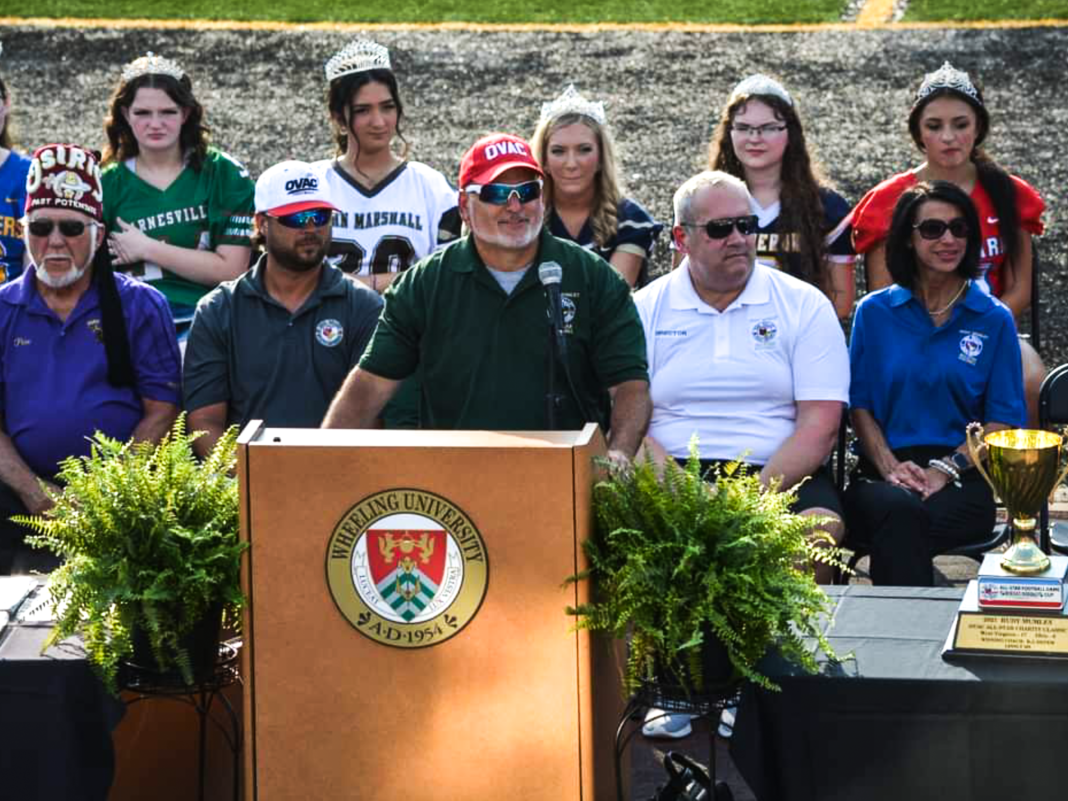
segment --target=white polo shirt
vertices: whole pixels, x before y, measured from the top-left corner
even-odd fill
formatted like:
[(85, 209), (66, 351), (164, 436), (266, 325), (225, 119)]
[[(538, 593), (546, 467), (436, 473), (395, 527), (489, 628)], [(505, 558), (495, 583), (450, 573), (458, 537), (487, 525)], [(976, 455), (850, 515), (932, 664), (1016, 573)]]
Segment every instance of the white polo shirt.
[(703, 302), (693, 289), (687, 258), (676, 269), (640, 290), (634, 297), (646, 334), (653, 412), (649, 432), (673, 457), (688, 457), (690, 436), (697, 434), (701, 458), (728, 460), (741, 457), (753, 464), (764, 465), (794, 431), (797, 401), (828, 400), (848, 403), (849, 363), (844, 335), (830, 302), (818, 288), (758, 262), (744, 290), (722, 313)]

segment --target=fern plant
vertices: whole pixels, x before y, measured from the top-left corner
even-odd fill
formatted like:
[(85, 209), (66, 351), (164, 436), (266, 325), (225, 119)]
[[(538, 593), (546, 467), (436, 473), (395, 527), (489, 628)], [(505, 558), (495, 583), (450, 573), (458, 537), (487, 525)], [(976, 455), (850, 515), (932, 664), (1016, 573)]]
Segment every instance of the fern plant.
[(210, 610), (221, 607), (232, 617), (241, 606), (240, 560), (244, 545), (238, 541), (238, 487), (232, 473), (236, 460), (237, 427), (227, 430), (204, 463), (198, 462), (190, 445), (201, 433), (187, 434), (183, 414), (159, 444), (116, 441), (98, 432), (93, 436), (90, 456), (68, 458), (61, 463), (58, 479), (63, 491), (53, 497), (55, 505), (43, 516), (16, 518), (38, 533), (27, 540), (36, 547), (47, 548), (66, 560), (50, 575), (48, 587), (56, 624), (44, 647), (72, 635), (80, 635), (89, 659), (111, 691), (115, 692), (118, 666), (133, 654), (132, 634), (136, 627), (144, 631), (160, 669), (179, 669), (185, 682), (192, 683), (190, 656), (181, 641)]
[(776, 643), (782, 655), (812, 673), (818, 669), (814, 652), (804, 642), (809, 637), (831, 658), (836, 658), (818, 623), (821, 614), (829, 611), (829, 601), (812, 576), (811, 563), (819, 562), (844, 568), (839, 550), (830, 542), (815, 542), (812, 527), (817, 518), (795, 515), (788, 510), (797, 495), (762, 487), (759, 476), (736, 462), (703, 477), (695, 441), (685, 468), (670, 460), (660, 469), (647, 457), (637, 460), (632, 469), (612, 471), (594, 487), (596, 535), (583, 544), (590, 568), (568, 580), (593, 579), (592, 601), (567, 611), (578, 618), (577, 626), (630, 641), (623, 688), (630, 695), (646, 681), (668, 681), (694, 693), (705, 690), (700, 657), (702, 643), (709, 631), (723, 643), (736, 675), (770, 689), (779, 688), (755, 668), (770, 646)]

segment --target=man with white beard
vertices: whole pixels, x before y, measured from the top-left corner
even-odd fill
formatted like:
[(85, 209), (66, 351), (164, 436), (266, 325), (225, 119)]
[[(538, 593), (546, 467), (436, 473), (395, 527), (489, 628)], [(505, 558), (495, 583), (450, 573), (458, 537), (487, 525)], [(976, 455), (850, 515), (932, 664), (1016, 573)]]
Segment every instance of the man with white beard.
[(112, 273), (105, 248), (99, 161), (95, 153), (76, 145), (51, 144), (35, 151), (28, 173), (26, 206), (22, 226), (31, 265), (22, 276), (0, 288), (0, 574), (54, 566), (47, 558), (26, 548), (22, 540), (25, 529), (8, 521), (9, 515), (45, 512), (53, 503), (46, 490), (59, 491), (54, 482), (60, 460), (89, 454), (89, 438), (96, 430), (119, 440), (157, 441), (168, 431), (177, 416), (180, 402), (180, 366), (174, 324), (166, 301), (158, 291), (127, 276)]
[[(422, 380), (420, 427), (434, 429), (573, 430), (594, 421), (608, 432), (610, 454), (617, 459), (633, 458), (649, 420), (650, 406), (643, 331), (626, 283), (601, 257), (543, 231), (542, 170), (524, 139), (505, 134), (492, 134), (477, 141), (461, 159), (459, 210), (470, 235), (431, 255), (401, 275), (384, 294), (385, 308), (369, 347), (334, 400), (323, 425), (329, 428), (369, 428), (403, 379), (419, 369)], [(550, 347), (549, 283), (559, 287), (561, 311), (556, 325), (563, 348)], [(550, 420), (548, 393), (550, 363), (554, 370), (553, 414)]]

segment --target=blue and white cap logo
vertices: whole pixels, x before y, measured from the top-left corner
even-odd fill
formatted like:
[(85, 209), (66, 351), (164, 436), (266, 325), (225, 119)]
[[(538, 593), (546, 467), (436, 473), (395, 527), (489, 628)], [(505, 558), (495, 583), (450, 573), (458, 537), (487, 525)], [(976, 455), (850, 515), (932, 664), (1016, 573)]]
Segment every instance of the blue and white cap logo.
[(328, 188), (325, 181), (309, 163), (291, 160), (279, 163), (265, 170), (256, 182), (255, 193), (255, 212), (279, 216), (290, 214), (309, 209), (320, 208), (335, 209), (329, 198)]
[(335, 319), (329, 318), (320, 321), (316, 326), (315, 335), (318, 342), (326, 347), (335, 347), (342, 341), (344, 334), (344, 329), (340, 322)]

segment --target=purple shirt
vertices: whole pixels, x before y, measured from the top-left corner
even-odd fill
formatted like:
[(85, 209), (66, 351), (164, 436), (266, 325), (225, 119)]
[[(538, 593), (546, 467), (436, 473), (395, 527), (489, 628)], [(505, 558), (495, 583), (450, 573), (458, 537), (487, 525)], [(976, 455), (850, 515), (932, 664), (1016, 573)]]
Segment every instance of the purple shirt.
[(114, 275), (125, 316), (137, 389), (113, 387), (107, 380), (107, 359), (103, 343), (98, 292), (95, 283), (90, 284), (65, 322), (49, 309), (37, 291), (34, 269), (30, 268), (15, 281), (0, 287), (0, 411), (4, 418), (4, 428), (27, 465), (41, 478), (53, 478), (63, 458), (90, 454), (87, 438), (97, 430), (122, 441), (128, 440), (143, 416), (142, 398), (180, 404), (180, 359), (172, 317), (162, 293), (123, 274)]

